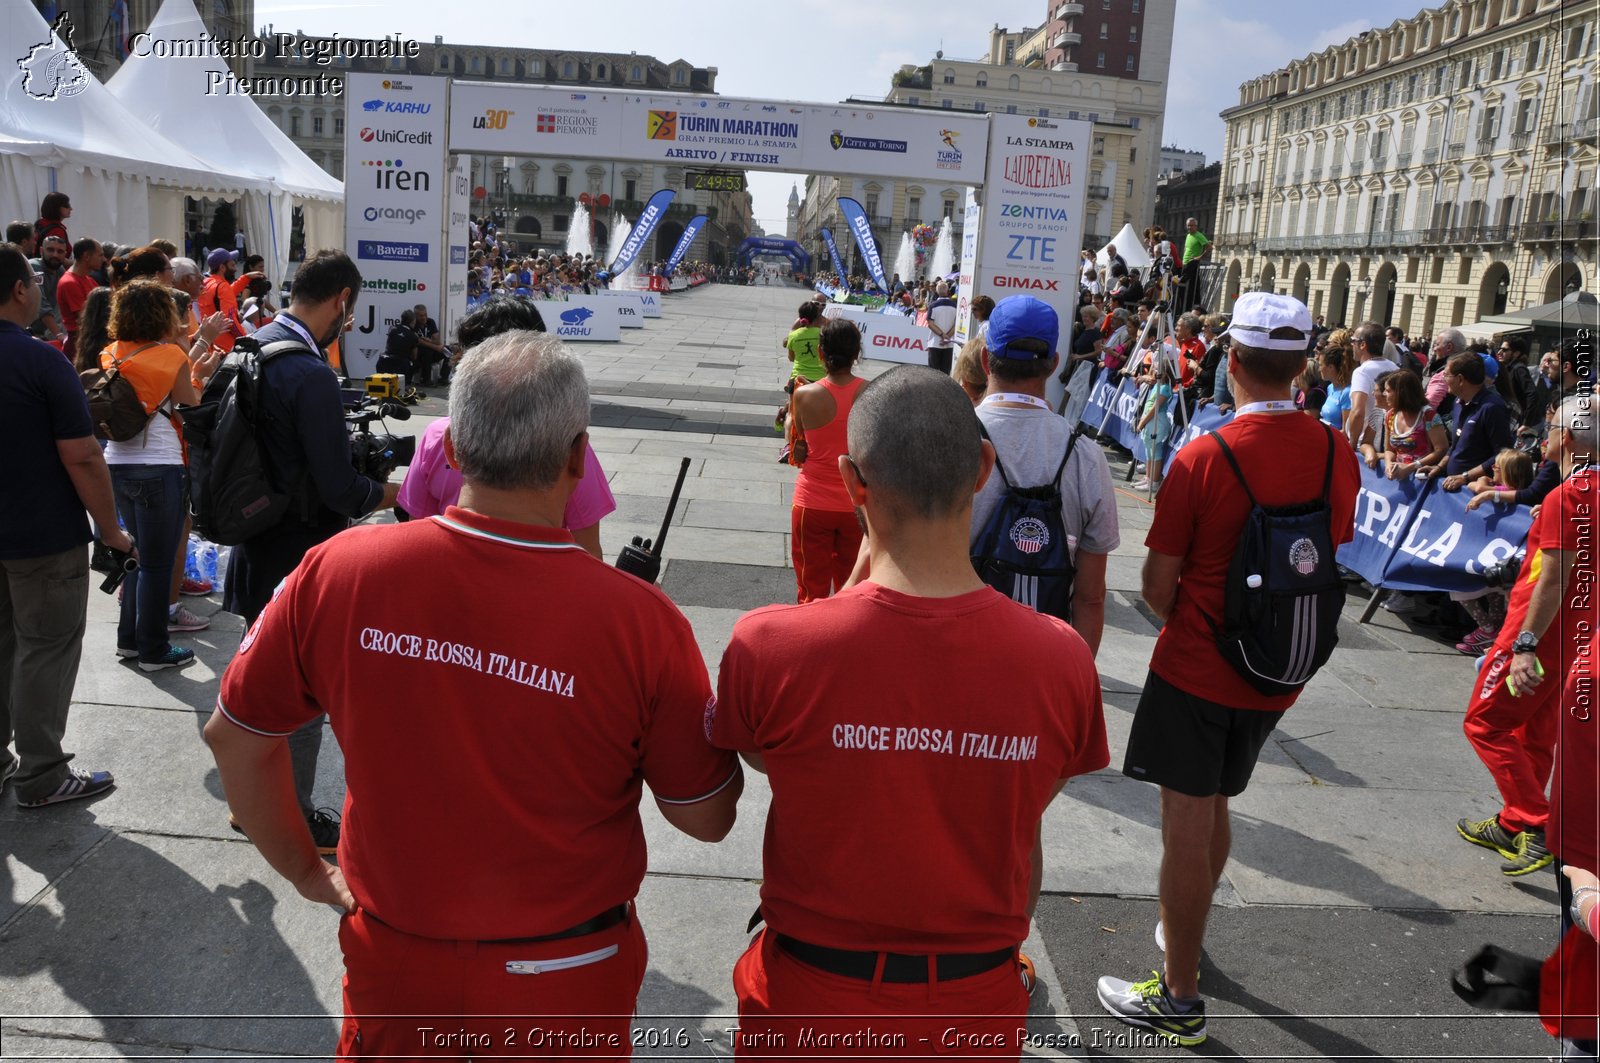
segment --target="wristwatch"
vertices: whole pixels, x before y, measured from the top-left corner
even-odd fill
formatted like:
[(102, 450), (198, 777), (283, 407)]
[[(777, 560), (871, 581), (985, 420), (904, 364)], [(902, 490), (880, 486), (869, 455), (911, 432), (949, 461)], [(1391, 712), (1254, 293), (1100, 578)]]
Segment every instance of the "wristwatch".
[(1522, 631), (1513, 642), (1512, 649), (1513, 654), (1536, 653), (1538, 646), (1538, 637), (1529, 631)]

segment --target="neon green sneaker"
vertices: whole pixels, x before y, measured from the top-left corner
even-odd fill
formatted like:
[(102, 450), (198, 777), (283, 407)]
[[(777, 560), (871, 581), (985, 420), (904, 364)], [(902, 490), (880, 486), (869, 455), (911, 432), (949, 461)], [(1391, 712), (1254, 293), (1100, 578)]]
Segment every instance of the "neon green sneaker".
[(1481, 821), (1460, 820), (1457, 825), (1458, 833), (1466, 840), (1474, 844), (1495, 850), (1507, 860), (1515, 860), (1518, 855), (1517, 836), (1506, 830), (1500, 823), (1496, 815)]
[(1531, 830), (1519, 833), (1516, 837), (1517, 851), (1516, 856), (1501, 865), (1503, 874), (1509, 877), (1518, 877), (1538, 871), (1551, 865), (1555, 858), (1547, 847), (1544, 832)]
[(1136, 983), (1105, 976), (1097, 981), (1097, 994), (1102, 1007), (1110, 1014), (1129, 1025), (1153, 1031), (1184, 1047), (1198, 1046), (1207, 1039), (1205, 1004), (1202, 998), (1181, 1002), (1172, 997), (1160, 973), (1152, 971), (1153, 978)]

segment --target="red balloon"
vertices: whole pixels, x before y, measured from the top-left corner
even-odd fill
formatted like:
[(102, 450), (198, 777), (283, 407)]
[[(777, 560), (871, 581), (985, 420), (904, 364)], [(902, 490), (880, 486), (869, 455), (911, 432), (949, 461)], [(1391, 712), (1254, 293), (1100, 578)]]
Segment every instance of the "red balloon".
[(611, 197), (607, 194), (601, 194), (598, 199), (598, 205), (602, 207), (606, 207), (610, 205), (611, 201)]
[(487, 189), (483, 186), (479, 186), (474, 189), (472, 194), (474, 199), (483, 199), (487, 198)]
[(591, 197), (589, 193), (585, 192), (578, 197), (581, 204), (588, 205), (591, 201)]

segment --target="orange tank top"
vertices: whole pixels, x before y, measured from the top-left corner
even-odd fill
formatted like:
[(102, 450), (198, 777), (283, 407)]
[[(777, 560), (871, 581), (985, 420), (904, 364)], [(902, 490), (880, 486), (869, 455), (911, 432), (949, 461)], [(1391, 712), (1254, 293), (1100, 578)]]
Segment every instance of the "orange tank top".
[(848, 385), (840, 386), (825, 378), (818, 383), (829, 391), (836, 403), (836, 414), (825, 426), (806, 429), (807, 457), (800, 470), (794, 493), (794, 506), (829, 512), (851, 512), (853, 508), (844, 487), (838, 467), (838, 457), (847, 452), (846, 431), (848, 418), (854, 399), (866, 381), (855, 377)]

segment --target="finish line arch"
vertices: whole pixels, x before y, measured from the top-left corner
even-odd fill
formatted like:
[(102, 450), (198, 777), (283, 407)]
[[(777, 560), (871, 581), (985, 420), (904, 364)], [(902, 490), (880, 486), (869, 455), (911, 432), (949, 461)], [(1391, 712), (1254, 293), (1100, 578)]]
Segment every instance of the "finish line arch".
[(742, 242), (736, 253), (736, 259), (740, 265), (748, 265), (753, 258), (761, 256), (783, 257), (788, 259), (794, 271), (811, 274), (811, 257), (799, 242), (787, 238), (765, 237), (749, 237)]
[[(960, 337), (965, 335), (970, 298), (981, 293), (998, 299), (1021, 289), (1052, 303), (1061, 319), (1061, 352), (1069, 349), (1076, 308), (1076, 275), (1082, 241), (1091, 124), (1084, 121), (896, 107), (798, 102), (685, 94), (572, 91), (565, 87), (419, 77), (404, 79), (351, 71), (346, 78), (346, 241), (366, 279), (362, 299), (369, 307), (345, 346), (354, 372), (368, 371), (382, 352), (386, 323), (417, 302), (429, 304), (450, 334), (465, 310), (470, 192), (466, 153), (650, 163), (680, 168), (822, 173), (960, 184), (969, 187), (961, 260)], [(837, 241), (862, 240), (862, 232), (834, 233)], [(871, 240), (870, 220), (856, 221)]]

